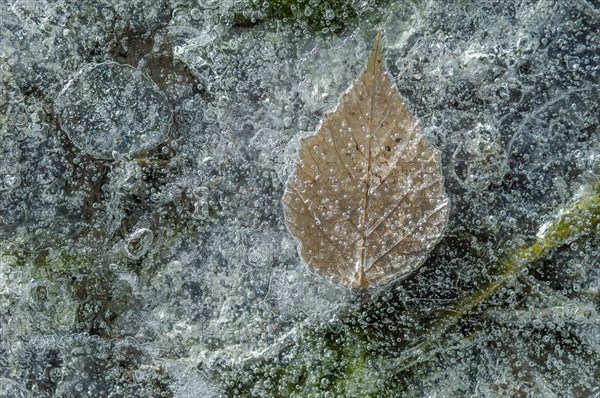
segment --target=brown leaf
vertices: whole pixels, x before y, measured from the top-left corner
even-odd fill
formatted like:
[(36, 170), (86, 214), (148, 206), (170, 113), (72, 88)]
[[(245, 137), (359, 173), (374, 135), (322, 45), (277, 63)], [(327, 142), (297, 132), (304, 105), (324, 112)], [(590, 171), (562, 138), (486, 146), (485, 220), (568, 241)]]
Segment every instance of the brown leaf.
[(439, 152), (423, 140), (420, 123), (412, 116), (383, 68), (382, 37), (378, 31), (366, 69), (360, 77), (342, 97), (336, 110), (325, 115), (317, 134), (303, 139), (295, 172), (289, 179), (283, 201), (288, 230), (300, 241), (300, 253), (309, 266), (324, 276), (360, 288), (389, 282), (394, 279), (406, 276), (421, 265), (440, 237), (446, 225), (449, 200), (444, 191)]

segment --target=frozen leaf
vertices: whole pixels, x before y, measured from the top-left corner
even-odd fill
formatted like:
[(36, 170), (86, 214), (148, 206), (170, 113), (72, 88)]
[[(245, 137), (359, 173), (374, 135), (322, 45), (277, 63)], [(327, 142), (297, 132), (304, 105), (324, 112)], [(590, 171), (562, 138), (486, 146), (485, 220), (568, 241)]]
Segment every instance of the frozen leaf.
[(300, 241), (300, 253), (309, 266), (324, 276), (360, 288), (385, 283), (407, 275), (421, 265), (440, 237), (446, 224), (449, 201), (444, 191), (439, 152), (424, 140), (419, 122), (412, 116), (383, 68), (382, 37), (378, 32), (366, 69), (341, 100), (335, 112), (326, 114), (317, 134), (303, 139), (295, 171), (288, 182), (283, 201), (287, 225), (292, 234)]

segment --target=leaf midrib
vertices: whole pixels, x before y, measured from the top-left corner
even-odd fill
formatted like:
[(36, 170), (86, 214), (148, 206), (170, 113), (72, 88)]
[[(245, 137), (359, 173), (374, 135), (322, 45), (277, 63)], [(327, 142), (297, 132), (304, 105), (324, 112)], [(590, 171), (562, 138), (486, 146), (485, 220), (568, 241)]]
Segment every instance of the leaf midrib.
[[(372, 87), (370, 101), (369, 130), (369, 139), (367, 151), (367, 171), (365, 181), (365, 188), (362, 203), (362, 216), (360, 228), (360, 235), (361, 237), (359, 259), (359, 268), (357, 271), (357, 282), (359, 286), (363, 286), (367, 284), (365, 270), (367, 251), (366, 252), (367, 226), (369, 203), (369, 195), (372, 167), (372, 145), (374, 138), (374, 132), (373, 125), (374, 119), (375, 97), (377, 91), (375, 87)], [(381, 33), (378, 31), (374, 47), (374, 51), (367, 65), (367, 69), (365, 72), (365, 77), (371, 77), (370, 82), (376, 87), (375, 74), (381, 49)]]

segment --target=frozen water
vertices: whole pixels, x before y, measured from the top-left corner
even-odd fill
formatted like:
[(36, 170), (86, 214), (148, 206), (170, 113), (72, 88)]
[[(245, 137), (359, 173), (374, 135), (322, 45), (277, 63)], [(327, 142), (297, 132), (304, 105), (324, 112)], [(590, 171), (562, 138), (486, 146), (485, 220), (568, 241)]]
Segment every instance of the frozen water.
[[(498, 2), (350, 0), (330, 1), (65, 1), (0, 0), (0, 396), (49, 397), (176, 397), (555, 396), (594, 396), (600, 393), (598, 230), (600, 11), (597, 2), (587, 0)], [(403, 281), (360, 293), (326, 281), (307, 270), (284, 223), (280, 198), (297, 155), (298, 138), (314, 133), (324, 113), (335, 108), (339, 95), (360, 75), (377, 27), (384, 30), (387, 67), (400, 92), (424, 128), (427, 140), (441, 150), (446, 189), (452, 204), (447, 233), (420, 270)]]

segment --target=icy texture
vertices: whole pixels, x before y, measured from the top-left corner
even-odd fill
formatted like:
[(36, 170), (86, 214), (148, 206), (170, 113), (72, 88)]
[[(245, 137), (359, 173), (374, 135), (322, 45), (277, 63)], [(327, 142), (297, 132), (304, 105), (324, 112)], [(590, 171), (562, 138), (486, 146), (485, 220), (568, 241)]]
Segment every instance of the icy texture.
[[(0, 10), (0, 396), (56, 397), (367, 396), (593, 396), (600, 393), (598, 175), (600, 6), (594, 1), (320, 1), (56, 1), (2, 0)], [(402, 281), (364, 295), (323, 280), (306, 269), (284, 224), (281, 200), (302, 136), (313, 134), (325, 112), (334, 109), (339, 96), (359, 74), (378, 26), (385, 32), (387, 67), (407, 105), (423, 125), (426, 139), (440, 150), (451, 211), (446, 234), (419, 271)], [(113, 62), (137, 75), (129, 83), (148, 81), (173, 111), (136, 118), (152, 99), (126, 93), (129, 105), (87, 103), (128, 115), (134, 128), (109, 132), (132, 146), (101, 157), (75, 139), (59, 112), (63, 90), (79, 71)], [(145, 132), (160, 132), (148, 147), (136, 140)], [(98, 120), (113, 120), (110, 111)]]

